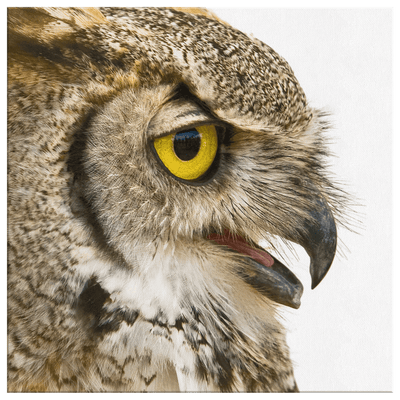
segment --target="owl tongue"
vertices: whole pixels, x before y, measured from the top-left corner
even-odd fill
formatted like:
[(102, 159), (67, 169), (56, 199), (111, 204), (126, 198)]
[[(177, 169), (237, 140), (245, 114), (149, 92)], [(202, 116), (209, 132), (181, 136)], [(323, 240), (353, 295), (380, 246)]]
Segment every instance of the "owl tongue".
[(215, 234), (210, 234), (207, 238), (221, 245), (224, 245), (240, 253), (248, 256), (259, 263), (267, 267), (271, 267), (274, 263), (274, 259), (271, 255), (259, 248), (254, 248), (243, 238), (241, 236), (232, 234), (228, 229), (225, 229), (223, 235)]

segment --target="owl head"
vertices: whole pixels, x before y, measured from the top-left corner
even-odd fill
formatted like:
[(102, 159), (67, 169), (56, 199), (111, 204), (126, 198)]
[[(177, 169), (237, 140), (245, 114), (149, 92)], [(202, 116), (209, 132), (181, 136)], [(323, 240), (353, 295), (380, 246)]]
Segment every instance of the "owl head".
[[(265, 323), (270, 324), (270, 332), (279, 330), (272, 317), (278, 304), (299, 308), (303, 286), (293, 273), (272, 253), (277, 239), (302, 245), (310, 257), (310, 270), (313, 288), (319, 284), (329, 270), (335, 255), (337, 239), (336, 224), (343, 197), (326, 174), (326, 115), (310, 106), (300, 85), (286, 61), (267, 45), (233, 28), (205, 10), (151, 9), (50, 9), (9, 10), (9, 119), (12, 133), (10, 143), (14, 170), (11, 201), (16, 210), (23, 208), (41, 235), (29, 238), (30, 253), (24, 259), (33, 261), (35, 252), (62, 255), (67, 269), (83, 279), (96, 279), (117, 306), (135, 310), (147, 321), (157, 319), (172, 326), (181, 318), (190, 319), (195, 308), (212, 332), (242, 332), (253, 338), (265, 335), (256, 331)], [(28, 226), (21, 211), (13, 213), (12, 224), (16, 227)], [(55, 250), (51, 226), (55, 226), (60, 237)], [(83, 284), (74, 284), (72, 292), (79, 296)]]
[[(309, 107), (302, 89), (286, 61), (264, 44), (208, 16), (188, 14), (173, 10), (136, 10), (126, 19), (118, 19), (118, 43), (113, 32), (104, 31), (104, 49), (90, 49), (103, 78), (109, 70), (113, 71), (111, 89), (106, 90), (99, 77), (90, 79), (92, 85), (108, 93), (92, 104), (73, 144), (69, 165), (87, 217), (95, 222), (102, 239), (133, 266), (139, 266), (138, 253), (150, 256), (167, 250), (193, 260), (212, 254), (235, 265), (233, 272), (272, 301), (298, 308), (303, 285), (281, 262), (258, 246), (259, 241), (272, 242), (273, 237), (297, 243), (305, 248), (311, 259), (310, 269), (313, 289), (322, 280), (331, 265), (336, 249), (336, 228), (332, 210), (335, 206), (333, 186), (324, 173), (324, 157), (328, 154), (323, 138), (327, 124), (322, 113)], [(110, 23), (124, 11), (112, 10), (109, 15)]]

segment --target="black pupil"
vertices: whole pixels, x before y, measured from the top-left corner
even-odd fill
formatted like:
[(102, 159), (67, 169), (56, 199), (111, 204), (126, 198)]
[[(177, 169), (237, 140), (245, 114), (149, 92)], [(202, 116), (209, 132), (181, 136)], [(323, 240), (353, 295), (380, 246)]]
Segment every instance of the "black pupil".
[(197, 130), (193, 129), (193, 130), (186, 131), (178, 133), (174, 136), (174, 151), (178, 158), (183, 161), (187, 161), (193, 159), (197, 154), (200, 148), (201, 138), (200, 134)]

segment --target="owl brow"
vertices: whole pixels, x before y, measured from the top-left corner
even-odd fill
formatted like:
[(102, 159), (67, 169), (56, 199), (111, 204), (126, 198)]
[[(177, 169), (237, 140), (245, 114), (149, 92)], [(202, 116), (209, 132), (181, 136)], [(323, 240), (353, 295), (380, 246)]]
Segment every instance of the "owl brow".
[(202, 109), (200, 105), (188, 99), (181, 99), (166, 103), (151, 120), (148, 127), (148, 133), (150, 138), (153, 139), (182, 131), (186, 129), (192, 129), (204, 125), (212, 125), (221, 126), (225, 125), (221, 121)]

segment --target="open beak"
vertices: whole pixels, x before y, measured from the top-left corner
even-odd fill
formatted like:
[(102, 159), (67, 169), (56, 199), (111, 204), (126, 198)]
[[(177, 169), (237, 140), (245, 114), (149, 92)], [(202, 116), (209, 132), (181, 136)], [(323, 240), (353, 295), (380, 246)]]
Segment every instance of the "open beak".
[[(276, 302), (297, 309), (300, 305), (300, 299), (303, 292), (303, 286), (296, 276), (284, 265), (274, 257), (260, 247), (248, 244), (242, 236), (230, 234), (229, 230), (225, 230), (223, 235), (211, 234), (207, 238), (221, 245), (227, 246), (231, 249), (247, 256), (245, 263), (237, 266), (238, 275), (262, 294)], [(331, 211), (322, 196), (314, 192), (314, 196), (310, 199), (312, 206), (308, 217), (299, 224), (296, 236), (288, 235), (284, 238), (301, 245), (306, 251), (310, 258), (310, 271), (313, 289), (320, 283), (327, 273), (333, 261), (336, 251), (337, 235), (335, 222)]]

